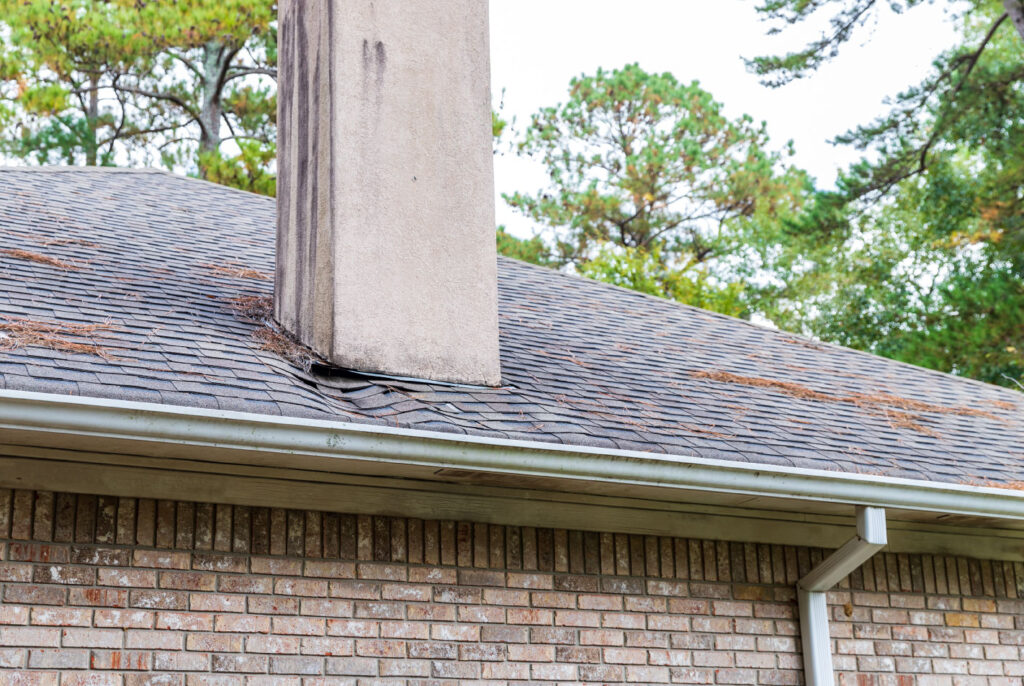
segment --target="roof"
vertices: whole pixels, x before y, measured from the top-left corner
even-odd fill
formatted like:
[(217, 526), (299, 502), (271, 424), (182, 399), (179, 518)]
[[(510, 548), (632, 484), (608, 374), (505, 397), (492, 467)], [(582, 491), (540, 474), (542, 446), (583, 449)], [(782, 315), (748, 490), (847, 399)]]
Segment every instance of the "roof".
[(270, 199), (158, 171), (3, 168), (0, 177), (0, 388), (405, 427), (436, 431), (938, 481), (1006, 485), (1024, 481), (1024, 394), (817, 342), (679, 304), (499, 257), (500, 337), (504, 387), (493, 389), (315, 374), (295, 362), (302, 354), (262, 319), (273, 285), (276, 204)]

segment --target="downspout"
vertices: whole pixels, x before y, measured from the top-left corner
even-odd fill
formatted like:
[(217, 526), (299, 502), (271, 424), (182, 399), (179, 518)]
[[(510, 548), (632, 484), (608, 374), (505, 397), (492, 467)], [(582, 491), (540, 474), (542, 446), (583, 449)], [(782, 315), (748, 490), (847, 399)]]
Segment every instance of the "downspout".
[(833, 669), (827, 600), (827, 592), (887, 544), (885, 510), (881, 508), (860, 506), (857, 510), (857, 534), (850, 540), (802, 578), (797, 584), (806, 686), (834, 686), (835, 681)]

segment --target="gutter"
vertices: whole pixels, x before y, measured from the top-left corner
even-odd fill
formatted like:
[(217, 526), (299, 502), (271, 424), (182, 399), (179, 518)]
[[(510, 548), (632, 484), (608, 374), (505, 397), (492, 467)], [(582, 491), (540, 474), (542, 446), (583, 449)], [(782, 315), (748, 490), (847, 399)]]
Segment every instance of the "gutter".
[(1024, 520), (1024, 494), (1013, 490), (667, 455), (646, 452), (564, 446), (558, 444), (477, 437), (371, 425), (273, 416), (115, 400), (0, 390), (0, 433), (16, 437), (2, 442), (51, 447), (56, 440), (80, 449), (99, 442), (110, 452), (161, 453), (203, 450), (204, 455), (228, 452), (223, 461), (239, 462), (241, 454), (256, 455), (261, 465), (291, 467), (297, 457), (323, 458), (332, 471), (371, 474), (385, 467), (397, 467), (432, 474), (444, 470), (549, 480), (556, 484), (617, 485), (643, 486), (795, 500)]
[(827, 599), (827, 592), (866, 561), (887, 544), (885, 510), (871, 507), (857, 507), (857, 534), (802, 578), (797, 585), (805, 674), (807, 686), (834, 686), (835, 681), (832, 658)]

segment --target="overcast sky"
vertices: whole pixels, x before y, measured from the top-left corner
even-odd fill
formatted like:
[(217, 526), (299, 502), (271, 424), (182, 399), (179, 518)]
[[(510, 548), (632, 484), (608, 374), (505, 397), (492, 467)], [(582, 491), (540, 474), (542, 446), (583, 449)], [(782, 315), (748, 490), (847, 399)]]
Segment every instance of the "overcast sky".
[[(741, 58), (795, 49), (821, 29), (811, 26), (770, 38), (754, 10), (754, 0), (491, 0), (492, 81), (496, 106), (504, 88), (504, 118), (517, 117), (520, 130), (535, 110), (564, 101), (571, 76), (593, 72), (600, 66), (610, 70), (635, 61), (648, 71), (669, 71), (682, 81), (696, 80), (724, 105), (730, 118), (745, 113), (766, 122), (773, 141), (780, 147), (790, 138), (796, 145), (796, 163), (811, 172), (824, 187), (832, 184), (837, 169), (858, 158), (856, 151), (828, 145), (828, 139), (886, 112), (883, 100), (924, 77), (934, 56), (955, 42), (955, 31), (945, 12), (949, 2), (922, 6), (898, 16), (887, 11), (858, 34), (837, 59), (812, 77), (778, 89), (765, 88), (746, 70)], [(509, 155), (496, 158), (496, 192), (535, 191), (545, 183), (543, 169), (528, 161)], [(498, 220), (520, 235), (530, 235), (533, 226), (515, 213), (498, 197)]]

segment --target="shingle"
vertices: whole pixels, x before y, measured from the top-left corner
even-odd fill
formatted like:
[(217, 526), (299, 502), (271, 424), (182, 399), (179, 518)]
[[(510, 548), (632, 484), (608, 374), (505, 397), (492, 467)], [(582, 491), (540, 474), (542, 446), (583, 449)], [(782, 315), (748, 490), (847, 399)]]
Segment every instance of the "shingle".
[[(112, 398), (379, 425), (686, 456), (947, 481), (1024, 481), (1024, 399), (1019, 393), (905, 365), (507, 259), (498, 260), (502, 373), (510, 388), (466, 389), (423, 383), (320, 388), (303, 370), (259, 347), (256, 323), (235, 317), (229, 301), (240, 295), (271, 296), (272, 283), (217, 275), (204, 265), (233, 263), (271, 273), (274, 264), (275, 204), (267, 198), (154, 171), (0, 168), (0, 248), (23, 248), (85, 263), (80, 271), (63, 271), (0, 254), (0, 315), (79, 323), (112, 323), (120, 328), (94, 342), (108, 348), (106, 358), (35, 347), (0, 349), (0, 388)], [(50, 238), (80, 238), (90, 244), (51, 243)]]

